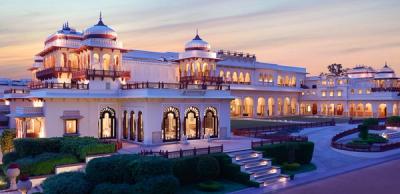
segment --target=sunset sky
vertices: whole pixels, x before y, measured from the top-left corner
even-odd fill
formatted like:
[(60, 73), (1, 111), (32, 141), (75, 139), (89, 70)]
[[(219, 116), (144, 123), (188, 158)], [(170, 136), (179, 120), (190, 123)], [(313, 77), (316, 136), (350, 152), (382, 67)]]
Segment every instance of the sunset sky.
[(316, 74), (326, 70), (326, 66), (333, 63), (340, 63), (347, 67), (363, 64), (379, 68), (386, 62), (400, 74), (400, 0), (247, 0), (148, 0), (144, 1), (88, 0), (83, 1), (73, 0), (60, 1), (48, 0), (0, 0), (0, 77), (22, 78), (30, 75), (27, 70), (31, 65), (35, 54), (41, 51), (46, 37), (60, 28), (67, 20), (71, 26), (81, 31), (97, 23), (99, 12), (103, 12), (103, 21), (117, 31), (119, 39), (123, 42), (125, 48), (158, 51), (182, 51), (185, 42), (193, 38), (197, 27), (202, 38), (210, 43), (213, 49), (226, 49), (254, 53), (259, 61), (306, 67), (309, 73)]

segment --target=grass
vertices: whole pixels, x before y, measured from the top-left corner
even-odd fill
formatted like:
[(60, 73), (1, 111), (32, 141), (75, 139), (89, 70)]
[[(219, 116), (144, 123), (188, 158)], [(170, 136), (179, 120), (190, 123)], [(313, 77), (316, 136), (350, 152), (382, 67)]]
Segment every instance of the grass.
[(245, 185), (242, 185), (242, 184), (230, 181), (224, 179), (220, 179), (215, 181), (223, 185), (223, 189), (219, 191), (215, 192), (206, 192), (198, 190), (197, 185), (198, 184), (192, 184), (184, 186), (181, 186), (177, 192), (177, 194), (184, 194), (188, 193), (193, 194), (222, 194), (240, 190), (247, 188), (249, 188)]
[(289, 124), (288, 123), (282, 122), (276, 122), (265, 120), (246, 120), (232, 119), (231, 122), (231, 127), (232, 129), (245, 128), (257, 127), (268, 126), (273, 126), (285, 124)]
[(308, 164), (304, 164), (300, 166), (297, 170), (292, 171), (286, 170), (282, 170), (282, 173), (291, 176), (289, 175), (294, 175), (307, 172), (313, 171), (317, 169), (317, 167), (312, 163)]

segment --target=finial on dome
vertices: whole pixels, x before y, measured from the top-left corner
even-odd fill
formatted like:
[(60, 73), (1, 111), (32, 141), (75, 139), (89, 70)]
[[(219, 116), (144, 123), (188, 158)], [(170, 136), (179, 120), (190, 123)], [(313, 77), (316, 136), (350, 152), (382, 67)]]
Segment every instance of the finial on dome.
[(385, 63), (384, 67), (388, 67), (387, 62), (386, 60)]
[(196, 35), (194, 39), (192, 40), (202, 40), (199, 35), (198, 32), (198, 28), (196, 28)]
[(102, 20), (102, 13), (100, 10), (99, 20), (97, 25), (103, 25), (104, 26), (105, 25)]

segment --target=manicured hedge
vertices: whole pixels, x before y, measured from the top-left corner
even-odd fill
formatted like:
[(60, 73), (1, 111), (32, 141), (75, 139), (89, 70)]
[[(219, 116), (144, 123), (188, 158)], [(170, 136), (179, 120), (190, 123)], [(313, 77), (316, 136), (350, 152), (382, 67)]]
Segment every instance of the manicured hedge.
[(56, 166), (65, 164), (78, 163), (79, 161), (74, 155), (68, 154), (46, 153), (44, 153), (39, 155), (28, 157), (22, 158), (15, 161), (20, 167), (21, 173), (21, 174), (25, 174), (30, 176), (45, 175), (54, 173), (55, 169)]
[(165, 158), (157, 157), (153, 157), (149, 156), (151, 157), (140, 157), (130, 163), (131, 170), (134, 180), (137, 182), (149, 179), (150, 178), (161, 175), (171, 175), (172, 173), (171, 161)]
[(294, 160), (290, 162), (296, 162), (302, 164), (308, 164), (311, 162), (313, 154), (314, 148), (314, 143), (312, 142), (286, 142), (286, 143), (266, 145), (262, 147), (256, 148), (256, 150), (264, 152), (263, 153), (264, 157), (272, 158), (275, 162), (279, 164), (283, 164), (285, 162), (289, 162), (289, 160)]
[(134, 189), (135, 193), (146, 194), (174, 194), (179, 187), (179, 181), (172, 175), (162, 175), (160, 176), (155, 176), (139, 182), (134, 185)]
[(1, 151), (3, 154), (3, 155), (9, 152), (13, 151), (14, 148), (13, 143), (14, 138), (15, 140), (16, 134), (15, 130), (7, 129), (3, 131), (0, 137), (0, 141)]
[(197, 172), (201, 180), (210, 180), (218, 178), (220, 174), (220, 168), (219, 163), (217, 159), (211, 156), (200, 156), (199, 159), (197, 166)]
[(15, 152), (17, 152), (18, 153), (20, 157), (32, 156), (40, 154), (47, 152), (59, 153), (60, 152), (61, 144), (61, 138), (22, 138), (20, 139), (16, 139), (14, 140), (14, 144)]
[(88, 194), (92, 188), (92, 184), (86, 180), (85, 175), (84, 173), (80, 172), (65, 172), (67, 173), (62, 173), (48, 178), (43, 182), (42, 186), (44, 193), (49, 194)]
[(388, 117), (386, 121), (386, 124), (391, 125), (400, 125), (400, 116), (390, 116), (392, 117)]
[(129, 184), (119, 184), (105, 183), (101, 183), (103, 184), (96, 185), (91, 194), (136, 194), (136, 191), (134, 190), (134, 186)]
[(357, 128), (359, 129), (359, 138), (363, 139), (367, 139), (368, 137), (369, 129), (368, 131), (368, 126), (364, 124), (361, 124), (360, 126), (359, 124)]
[(97, 158), (90, 161), (87, 165), (85, 170), (88, 180), (95, 184), (106, 183), (106, 182), (111, 183), (135, 183), (134, 178), (132, 174), (131, 168), (131, 163), (141, 156), (135, 155), (113, 155), (113, 156), (101, 158)]
[(376, 118), (368, 118), (364, 120), (362, 124), (363, 125), (367, 126), (368, 128), (372, 126), (376, 126), (379, 125), (379, 120)]
[(92, 144), (86, 145), (81, 147), (77, 154), (80, 159), (83, 160), (88, 156), (90, 155), (103, 154), (111, 153), (115, 152), (115, 145), (113, 144), (106, 144), (98, 143), (96, 144)]
[(10, 152), (5, 154), (4, 154), (2, 158), (2, 161), (4, 165), (7, 165), (20, 158), (18, 154), (15, 152)]

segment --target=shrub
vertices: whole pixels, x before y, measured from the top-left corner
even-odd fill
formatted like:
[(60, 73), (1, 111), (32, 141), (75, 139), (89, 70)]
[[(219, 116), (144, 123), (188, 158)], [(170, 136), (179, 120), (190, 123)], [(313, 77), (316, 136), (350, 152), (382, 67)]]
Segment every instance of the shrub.
[(87, 156), (91, 155), (102, 154), (111, 153), (115, 152), (115, 145), (113, 144), (108, 144), (98, 143), (96, 144), (91, 144), (80, 147), (80, 150), (77, 152), (79, 153), (78, 157), (82, 160), (84, 160)]
[(276, 144), (264, 145), (266, 146), (256, 148), (255, 150), (262, 151), (264, 156), (266, 157), (273, 158), (274, 162), (281, 164), (290, 160), (292, 160), (292, 162), (296, 162), (302, 164), (307, 164), (311, 162), (313, 154), (314, 148), (314, 143), (312, 142), (288, 142), (286, 143)]
[(3, 164), (6, 165), (10, 164), (10, 163), (15, 161), (20, 158), (18, 154), (15, 152), (10, 152), (5, 154), (4, 153), (2, 160)]
[(47, 153), (43, 153), (43, 154), (32, 156), (27, 157), (16, 160), (15, 162), (20, 166), (21, 174), (26, 174), (31, 176), (44, 175), (54, 173), (55, 169), (56, 166), (59, 165), (75, 163), (79, 162), (77, 158), (75, 156), (68, 154)]
[(106, 183), (104, 182), (115, 183), (134, 183), (134, 179), (132, 175), (131, 166), (131, 162), (135, 161), (140, 156), (136, 155), (122, 155), (115, 155), (108, 157), (92, 159), (87, 165), (85, 170), (87, 179), (95, 184)]
[(379, 125), (379, 120), (376, 118), (368, 118), (364, 120), (362, 124), (363, 125), (364, 125), (368, 128), (372, 126), (376, 126)]
[(220, 167), (218, 162), (214, 157), (210, 156), (201, 156), (199, 159), (197, 166), (197, 172), (202, 180), (209, 180), (214, 179), (218, 177), (220, 173)]
[(387, 143), (388, 141), (389, 140), (383, 137), (378, 134), (368, 134), (368, 137), (367, 142), (372, 144), (373, 143)]
[(13, 142), (16, 136), (15, 130), (5, 129), (7, 130), (4, 130), (0, 137), (0, 141), (1, 151), (3, 154), (3, 155), (10, 152), (14, 149)]
[(174, 176), (170, 175), (163, 175), (161, 176), (155, 176), (139, 182), (134, 185), (134, 189), (132, 190), (136, 193), (145, 194), (171, 194), (175, 193), (179, 186), (179, 182), (178, 181)]
[(215, 181), (206, 181), (204, 182), (198, 183), (197, 185), (197, 189), (201, 191), (210, 192), (214, 192), (222, 190), (224, 186), (220, 183)]
[(44, 193), (49, 194), (88, 194), (90, 191), (92, 186), (85, 178), (85, 174), (81, 172), (65, 172), (67, 173), (62, 173), (48, 178), (43, 182), (42, 186)]
[(400, 116), (390, 116), (392, 117), (388, 117), (386, 121), (386, 124), (391, 125), (399, 125), (400, 123)]
[(131, 163), (132, 177), (133, 175), (135, 181), (140, 181), (145, 180), (152, 177), (160, 175), (171, 175), (172, 173), (172, 167), (170, 161), (166, 158), (150, 156), (151, 157), (141, 157), (136, 160), (132, 161)]
[(295, 171), (299, 169), (301, 165), (298, 163), (284, 163), (282, 166), (283, 170), (294, 171)]
[(125, 184), (117, 184), (105, 183), (101, 183), (103, 184), (96, 185), (91, 194), (135, 194), (134, 188), (133, 185)]
[(177, 177), (181, 185), (193, 183), (199, 180), (199, 177), (194, 169), (197, 165), (198, 161), (198, 157), (185, 157), (183, 158), (173, 159), (172, 162), (173, 173), (175, 177)]
[(359, 135), (359, 138), (366, 140), (368, 137), (368, 132), (369, 134), (368, 130), (368, 126), (364, 124), (360, 125), (358, 125), (359, 132), (360, 130), (358, 137)]
[(60, 153), (61, 141), (62, 138), (22, 138), (20, 139), (15, 139), (14, 142), (14, 146), (15, 150), (18, 154), (21, 157), (32, 156), (41, 154), (47, 152)]

